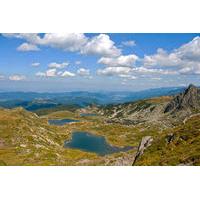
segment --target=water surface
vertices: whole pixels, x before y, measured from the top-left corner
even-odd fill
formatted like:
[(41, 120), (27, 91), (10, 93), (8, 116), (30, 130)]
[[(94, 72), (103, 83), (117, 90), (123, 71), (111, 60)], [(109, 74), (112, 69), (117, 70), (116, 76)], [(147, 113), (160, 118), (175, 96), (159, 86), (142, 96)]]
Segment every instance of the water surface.
[(80, 115), (81, 117), (88, 116), (97, 116), (97, 114), (93, 113), (81, 113)]
[(120, 148), (121, 147), (112, 146), (108, 143), (107, 142), (103, 136), (99, 136), (86, 132), (73, 132), (72, 135), (72, 137), (70, 141), (65, 141), (65, 145), (64, 143), (65, 148), (71, 148), (78, 149), (84, 151), (95, 153), (103, 156), (104, 155), (118, 152), (131, 150), (133, 148), (129, 146)]
[(57, 125), (61, 126), (72, 122), (79, 122), (79, 120), (69, 119), (52, 119), (47, 121), (50, 123), (48, 124), (53, 125)]

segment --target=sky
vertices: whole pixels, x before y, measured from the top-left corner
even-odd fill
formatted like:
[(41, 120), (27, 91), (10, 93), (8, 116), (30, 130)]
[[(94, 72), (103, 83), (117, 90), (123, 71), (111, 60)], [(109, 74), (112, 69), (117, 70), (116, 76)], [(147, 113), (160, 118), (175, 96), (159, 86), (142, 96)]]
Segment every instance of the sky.
[(0, 36), (0, 91), (23, 91), (46, 92), (88, 91), (137, 91), (151, 88), (168, 87), (179, 87), (186, 86), (192, 83), (196, 85), (200, 85), (200, 34), (162, 34), (102, 33), (18, 33), (2, 33)]

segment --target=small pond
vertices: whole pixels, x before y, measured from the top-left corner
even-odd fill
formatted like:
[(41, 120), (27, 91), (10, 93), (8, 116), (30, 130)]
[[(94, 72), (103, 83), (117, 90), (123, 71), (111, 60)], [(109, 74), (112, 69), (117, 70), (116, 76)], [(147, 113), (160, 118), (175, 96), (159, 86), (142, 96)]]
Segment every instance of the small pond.
[(127, 151), (133, 148), (129, 146), (125, 147), (117, 147), (109, 145), (103, 136), (99, 136), (86, 132), (73, 132), (72, 135), (72, 137), (70, 141), (65, 141), (64, 146), (66, 148), (71, 148), (78, 149), (84, 151), (95, 153), (102, 156), (113, 153), (124, 151)]
[(53, 125), (57, 125), (61, 126), (72, 122), (79, 122), (79, 120), (69, 119), (52, 119), (47, 121), (50, 123), (48, 124)]

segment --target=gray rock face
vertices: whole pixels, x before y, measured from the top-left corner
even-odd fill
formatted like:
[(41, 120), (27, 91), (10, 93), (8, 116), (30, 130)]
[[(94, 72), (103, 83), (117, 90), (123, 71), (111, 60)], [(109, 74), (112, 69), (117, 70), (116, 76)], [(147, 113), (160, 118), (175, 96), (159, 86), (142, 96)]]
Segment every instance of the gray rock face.
[(153, 140), (152, 136), (147, 136), (143, 137), (138, 148), (134, 161), (133, 164), (134, 166), (137, 160), (144, 152), (149, 146), (151, 146)]
[(179, 94), (176, 96), (174, 98), (166, 107), (164, 111), (164, 113), (170, 112), (174, 112), (184, 110), (199, 110), (200, 108), (200, 89), (199, 89), (195, 86), (191, 84), (183, 93)]

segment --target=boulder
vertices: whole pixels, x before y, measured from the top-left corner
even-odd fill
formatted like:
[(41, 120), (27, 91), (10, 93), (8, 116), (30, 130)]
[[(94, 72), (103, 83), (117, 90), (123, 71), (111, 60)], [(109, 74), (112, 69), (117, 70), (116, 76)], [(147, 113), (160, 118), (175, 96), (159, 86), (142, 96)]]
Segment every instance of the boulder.
[(151, 146), (153, 140), (152, 136), (146, 136), (144, 137), (143, 137), (138, 148), (136, 155), (134, 159), (133, 165), (135, 165), (135, 163), (140, 156), (143, 155), (144, 151), (150, 146)]

